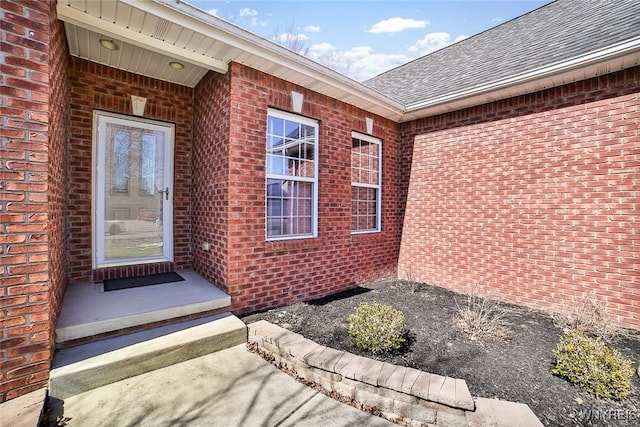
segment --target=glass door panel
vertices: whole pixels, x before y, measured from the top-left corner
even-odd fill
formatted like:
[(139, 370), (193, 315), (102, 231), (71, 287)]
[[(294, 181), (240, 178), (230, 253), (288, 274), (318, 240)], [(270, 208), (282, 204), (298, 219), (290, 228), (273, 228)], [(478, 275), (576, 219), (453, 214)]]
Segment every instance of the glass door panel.
[(98, 113), (96, 141), (97, 154), (95, 199), (96, 219), (94, 230), (95, 266), (172, 260), (171, 213), (172, 153), (173, 127), (162, 124), (126, 119)]

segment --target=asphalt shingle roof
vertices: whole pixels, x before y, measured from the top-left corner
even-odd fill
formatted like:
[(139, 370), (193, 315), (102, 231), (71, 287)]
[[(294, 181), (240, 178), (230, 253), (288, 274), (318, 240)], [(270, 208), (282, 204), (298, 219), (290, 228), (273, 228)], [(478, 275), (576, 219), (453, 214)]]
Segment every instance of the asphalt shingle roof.
[(368, 80), (364, 84), (408, 106), (523, 74), (593, 52), (640, 36), (640, 0), (558, 0), (482, 33), (420, 58)]

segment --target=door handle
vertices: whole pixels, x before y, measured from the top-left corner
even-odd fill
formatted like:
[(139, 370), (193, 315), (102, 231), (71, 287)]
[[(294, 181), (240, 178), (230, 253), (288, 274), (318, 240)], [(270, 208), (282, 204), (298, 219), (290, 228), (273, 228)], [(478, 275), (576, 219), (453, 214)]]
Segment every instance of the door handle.
[(166, 200), (169, 200), (169, 187), (166, 187), (166, 189), (164, 191), (162, 190), (157, 191), (160, 193), (164, 193), (165, 195)]

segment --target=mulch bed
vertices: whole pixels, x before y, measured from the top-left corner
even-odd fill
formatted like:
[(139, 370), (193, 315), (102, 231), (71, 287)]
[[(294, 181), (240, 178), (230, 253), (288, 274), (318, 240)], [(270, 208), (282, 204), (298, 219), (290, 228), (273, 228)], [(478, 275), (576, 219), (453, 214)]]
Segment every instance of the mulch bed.
[[(388, 281), (375, 283), (320, 300), (302, 303), (245, 316), (243, 320), (248, 323), (263, 319), (288, 328), (323, 345), (388, 362), (465, 380), (473, 396), (495, 398), (528, 404), (545, 426), (640, 426), (640, 378), (634, 375), (632, 396), (620, 402), (602, 399), (551, 374), (555, 362), (552, 352), (562, 332), (547, 313), (504, 303), (505, 318), (510, 330), (510, 337), (505, 340), (484, 341), (472, 340), (453, 326), (456, 313), (456, 298), (461, 305), (467, 301), (465, 297), (442, 288), (399, 281)], [(351, 342), (347, 333), (347, 318), (361, 302), (379, 301), (404, 311), (410, 338), (402, 351), (384, 356), (372, 356), (357, 349)], [(638, 365), (640, 361), (640, 332), (627, 331), (624, 335), (616, 339), (614, 346)]]

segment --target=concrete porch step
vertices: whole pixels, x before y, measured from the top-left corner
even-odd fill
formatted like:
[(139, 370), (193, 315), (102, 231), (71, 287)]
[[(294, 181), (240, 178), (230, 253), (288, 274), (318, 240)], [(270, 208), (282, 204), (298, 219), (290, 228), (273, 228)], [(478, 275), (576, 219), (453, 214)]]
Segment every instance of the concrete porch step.
[(228, 312), (212, 316), (178, 323), (151, 329), (59, 350), (55, 354), (49, 381), (49, 396), (62, 400), (95, 388), (228, 348), (246, 342), (247, 336), (246, 324)]
[(68, 285), (56, 327), (56, 346), (60, 348), (107, 337), (133, 332), (137, 329), (145, 329), (165, 323), (220, 313), (228, 310), (231, 303), (231, 297), (195, 272), (190, 270), (183, 270), (178, 273), (186, 280), (179, 282), (175, 282), (108, 292), (103, 292), (103, 283), (72, 283)]
[(503, 427), (543, 427), (542, 423), (530, 408), (525, 404), (495, 399), (479, 398), (475, 398), (476, 404), (476, 410), (466, 414), (468, 427), (484, 427), (488, 426)]

